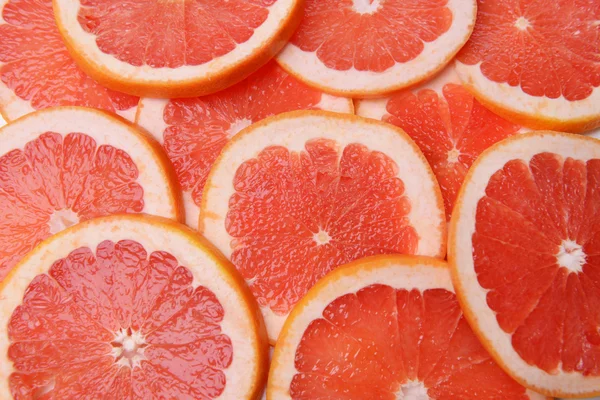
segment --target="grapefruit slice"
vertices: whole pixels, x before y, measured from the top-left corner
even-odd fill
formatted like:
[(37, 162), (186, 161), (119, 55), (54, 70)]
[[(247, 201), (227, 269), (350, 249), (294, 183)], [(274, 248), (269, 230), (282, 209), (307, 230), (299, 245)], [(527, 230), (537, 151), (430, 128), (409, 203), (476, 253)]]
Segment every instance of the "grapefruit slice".
[(277, 61), (289, 72), (301, 80), (330, 93), (350, 97), (379, 96), (423, 81), (443, 68), (467, 41), (475, 24), (476, 0), (307, 0), (302, 22), (290, 42), (277, 57)]
[(223, 89), (242, 80), (270, 60), (285, 44), (297, 26), (302, 16), (303, 0), (289, 0), (167, 1), (145, 0), (137, 1), (107, 0), (100, 2), (88, 0), (54, 0), (56, 20), (67, 46), (77, 62), (88, 74), (112, 89), (142, 96), (174, 98), (206, 95)]
[(600, 326), (598, 279), (600, 272), (598, 234), (600, 230), (599, 194), (600, 170), (600, 141), (582, 136), (541, 131), (512, 137), (486, 150), (474, 164), (468, 174), (457, 200), (450, 228), (449, 256), (458, 297), (473, 328), (485, 346), (504, 369), (524, 385), (542, 393), (559, 397), (585, 397), (600, 393)]
[(144, 213), (178, 219), (182, 217), (176, 183), (159, 145), (127, 123), (102, 111), (73, 107), (44, 109), (21, 118), (0, 129), (0, 282), (21, 258), (45, 238), (81, 221), (100, 216), (119, 213)]
[(262, 320), (254, 299), (234, 267), (198, 235), (182, 225), (155, 216), (113, 216), (88, 221), (64, 231), (42, 243), (20, 263), (0, 286), (0, 392), (21, 399), (53, 398), (58, 399), (147, 399), (151, 398), (178, 399), (257, 399), (262, 391), (268, 369), (268, 343)]
[(354, 116), (320, 111), (297, 111), (269, 118), (259, 122), (235, 136), (225, 147), (213, 167), (205, 185), (198, 229), (229, 258), (242, 274), (261, 306), (270, 339), (275, 342), (286, 317), (292, 308), (320, 278), (335, 267), (364, 256), (386, 253), (405, 253), (444, 257), (446, 244), (446, 225), (441, 194), (432, 172), (421, 152), (405, 133), (394, 126)]
[(52, 0), (0, 0), (0, 114), (7, 120), (12, 120), (38, 109), (56, 106), (66, 106), (70, 105), (92, 107), (117, 113), (133, 121), (139, 98), (106, 89), (84, 73), (75, 63), (64, 44), (57, 28), (52, 9)]
[(184, 206), (186, 213), (186, 223), (196, 229), (198, 222), (200, 205), (205, 182), (211, 167), (222, 149), (232, 136), (244, 128), (269, 116), (299, 109), (321, 109), (345, 113), (353, 113), (352, 100), (328, 95), (304, 85), (289, 75), (273, 61), (265, 66), (245, 80), (223, 91), (203, 97), (170, 100), (145, 98), (141, 100), (136, 122), (151, 133), (162, 144), (174, 167), (184, 194)]
[(434, 79), (414, 89), (398, 92), (386, 98), (357, 101), (357, 114), (391, 123), (403, 129), (418, 145), (429, 162), (440, 185), (444, 200), (447, 220), (450, 219), (455, 200), (467, 171), (481, 152), (494, 143), (520, 131), (520, 126), (507, 121), (488, 110), (475, 99), (460, 83), (455, 71), (454, 66), (450, 66)]
[(477, 23), (471, 39), (458, 55), (458, 72), (464, 83), (475, 93), (479, 100), (501, 115), (530, 128), (562, 130), (570, 132), (581, 132), (600, 126), (600, 2), (593, 0), (585, 0), (576, 2), (555, 0), (522, 2), (499, 0), (479, 0)]
[(465, 320), (453, 290), (449, 272), (444, 261), (424, 257), (385, 255), (359, 260), (337, 269), (318, 282), (296, 306), (284, 326), (276, 346), (270, 372), (267, 393), (267, 400), (336, 399), (354, 400), (365, 399), (406, 400), (479, 399), (543, 400), (544, 396), (527, 390), (505, 374), (482, 346)]

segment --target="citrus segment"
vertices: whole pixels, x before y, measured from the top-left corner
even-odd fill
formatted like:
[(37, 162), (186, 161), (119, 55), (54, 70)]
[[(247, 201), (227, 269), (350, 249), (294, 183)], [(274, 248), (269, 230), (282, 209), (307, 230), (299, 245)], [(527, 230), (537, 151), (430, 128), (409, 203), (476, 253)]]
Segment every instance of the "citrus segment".
[(0, 112), (10, 121), (35, 110), (55, 106), (66, 106), (71, 105), (92, 107), (118, 113), (128, 118), (133, 119), (139, 98), (110, 90), (105, 88), (84, 73), (75, 63), (69, 54), (58, 31), (53, 13), (51, 0), (0, 0)]
[(422, 257), (392, 256), (377, 256), (346, 265), (331, 273), (318, 283), (296, 307), (285, 324), (276, 347), (270, 373), (267, 395), (269, 400), (330, 398), (343, 399), (428, 399), (467, 398), (490, 399), (500, 398), (521, 399), (544, 399), (541, 395), (528, 391), (505, 374), (479, 342), (464, 317), (452, 288), (450, 275), (444, 262)]
[(418, 145), (429, 162), (440, 185), (444, 199), (447, 220), (450, 219), (455, 201), (468, 169), (483, 150), (500, 140), (519, 132), (520, 127), (503, 119), (487, 109), (480, 103), (460, 84), (453, 67), (452, 65), (436, 78), (417, 88), (396, 93), (384, 99), (358, 101), (357, 114), (391, 123), (403, 129)]
[(595, 258), (600, 249), (596, 239), (600, 224), (597, 208), (600, 177), (600, 141), (566, 134), (540, 132), (517, 137), (500, 143), (483, 154), (465, 181), (465, 186), (459, 198), (451, 228), (450, 255), (459, 294), (475, 327), (486, 344), (510, 373), (529, 386), (552, 395), (582, 396), (596, 392), (600, 381), (600, 337), (595, 327), (600, 323), (597, 311), (597, 267)]
[(269, 116), (300, 109), (322, 109), (346, 113), (353, 113), (353, 105), (350, 99), (334, 97), (306, 86), (289, 75), (274, 62), (270, 62), (248, 78), (236, 85), (215, 94), (196, 98), (166, 100), (145, 98), (140, 101), (140, 108), (136, 119), (138, 124), (153, 134), (155, 138), (161, 142), (176, 171), (184, 196), (187, 224), (196, 227), (205, 182), (211, 167), (224, 146), (233, 136), (246, 127)]
[(263, 65), (281, 49), (298, 24), (303, 3), (301, 0), (266, 0), (256, 1), (234, 0), (222, 2), (199, 1), (165, 2), (152, 0), (128, 1), (55, 0), (56, 19), (67, 46), (83, 69), (109, 87), (137, 95), (174, 98), (206, 95), (223, 89), (242, 80)]
[(424, 80), (442, 69), (467, 40), (475, 22), (476, 8), (474, 0), (413, 0), (409, 1), (389, 0), (307, 0), (303, 20), (290, 42), (277, 57), (278, 62), (289, 72), (312, 85), (333, 93), (356, 97), (378, 95), (400, 89)]
[(43, 110), (17, 120), (0, 130), (0, 216), (0, 282), (23, 256), (45, 238), (81, 221), (100, 216), (119, 213), (148, 213), (179, 219), (178, 200), (171, 177), (155, 144), (128, 125), (100, 111), (81, 108), (56, 108)]
[(205, 187), (199, 225), (201, 232), (231, 259), (246, 280), (263, 311), (271, 339), (275, 340), (284, 321), (291, 309), (320, 278), (337, 266), (364, 256), (391, 253), (425, 254), (443, 257), (445, 244), (445, 224), (438, 186), (424, 158), (412, 141), (401, 131), (391, 126), (347, 115), (313, 111), (287, 113), (263, 120), (235, 137), (224, 149), (212, 170)]
[(600, 96), (600, 69), (598, 62), (600, 55), (600, 5), (592, 0), (574, 2), (554, 0), (542, 2), (534, 1), (525, 2), (492, 0), (478, 2), (478, 15), (476, 27), (470, 40), (458, 55), (458, 71), (461, 78), (482, 100), (509, 117), (533, 128), (558, 129), (569, 131), (583, 131), (600, 125), (600, 108), (598, 100)]

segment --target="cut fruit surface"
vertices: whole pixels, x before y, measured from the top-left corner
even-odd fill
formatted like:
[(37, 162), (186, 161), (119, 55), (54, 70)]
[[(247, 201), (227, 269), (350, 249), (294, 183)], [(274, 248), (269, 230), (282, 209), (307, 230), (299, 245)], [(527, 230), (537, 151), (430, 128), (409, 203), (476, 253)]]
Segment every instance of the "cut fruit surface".
[(600, 126), (600, 3), (594, 0), (569, 1), (557, 0), (540, 1), (494, 0), (479, 0), (477, 22), (472, 37), (458, 55), (458, 72), (464, 83), (476, 94), (479, 99), (497, 112), (525, 126), (536, 129), (548, 129), (581, 132)]
[(546, 397), (530, 391), (517, 383), (502, 370), (478, 341), (463, 315), (453, 289), (446, 262), (425, 257), (384, 255), (356, 261), (337, 269), (318, 282), (296, 306), (284, 326), (276, 346), (271, 366), (267, 390), (267, 400), (358, 399), (407, 400), (480, 399), (542, 400)]
[(468, 319), (485, 346), (504, 369), (516, 379), (534, 390), (558, 397), (585, 397), (600, 393), (600, 336), (598, 332), (600, 299), (598, 289), (600, 269), (599, 259), (600, 205), (600, 141), (582, 136), (541, 131), (512, 137), (486, 150), (471, 168), (457, 200), (450, 228), (449, 259), (458, 296)]
[(377, 119), (393, 124), (403, 129), (418, 145), (429, 162), (436, 176), (443, 194), (447, 219), (450, 219), (455, 200), (464, 178), (469, 168), (482, 151), (500, 140), (519, 132), (520, 126), (507, 121), (485, 108), (461, 85), (453, 66), (449, 67), (433, 80), (413, 89), (402, 91), (384, 99), (362, 100), (357, 102), (356, 115)]
[(288, 71), (303, 81), (330, 93), (351, 97), (377, 96), (421, 82), (442, 69), (455, 55), (468, 39), (475, 23), (476, 11), (476, 0), (306, 0), (303, 20), (290, 42), (277, 57), (277, 61)]
[(245, 80), (223, 91), (203, 97), (170, 100), (145, 98), (141, 100), (136, 122), (152, 134), (162, 144), (174, 167), (184, 194), (184, 204), (187, 225), (197, 227), (202, 194), (209, 171), (220, 152), (230, 138), (246, 127), (269, 116), (289, 111), (304, 109), (321, 109), (343, 113), (353, 113), (352, 100), (328, 95), (309, 87), (293, 78), (274, 62), (271, 62)]
[(242, 80), (263, 65), (281, 49), (296, 28), (302, 15), (303, 0), (290, 0), (168, 1), (146, 0), (124, 2), (120, 0), (98, 1), (82, 0), (54, 0), (56, 19), (67, 46), (80, 66), (89, 74), (113, 89), (141, 96), (174, 98), (206, 95), (223, 89)]
[(179, 195), (174, 177), (158, 144), (124, 121), (98, 110), (74, 107), (62, 107), (45, 109), (21, 118), (0, 129), (0, 282), (21, 258), (45, 238), (81, 221), (104, 215), (120, 213), (145, 213), (176, 219), (182, 218)]
[(364, 256), (386, 253), (408, 253), (444, 257), (446, 229), (441, 193), (431, 170), (419, 149), (404, 132), (390, 125), (354, 116), (318, 111), (297, 111), (265, 119), (234, 137), (221, 153), (209, 175), (203, 196), (198, 229), (229, 258), (245, 278), (263, 311), (270, 339), (276, 340), (283, 322), (291, 309), (317, 280), (337, 266)]
[(9, 121), (36, 110), (56, 106), (86, 106), (115, 112), (133, 121), (139, 98), (105, 88), (84, 73), (71, 57), (58, 31), (52, 9), (52, 0), (0, 0), (0, 113)]
[(234, 267), (197, 234), (182, 225), (155, 216), (111, 216), (88, 221), (53, 236), (29, 254), (0, 286), (0, 391), (17, 399), (48, 398), (176, 399), (259, 399), (265, 382), (268, 364), (268, 342), (260, 314), (252, 296)]

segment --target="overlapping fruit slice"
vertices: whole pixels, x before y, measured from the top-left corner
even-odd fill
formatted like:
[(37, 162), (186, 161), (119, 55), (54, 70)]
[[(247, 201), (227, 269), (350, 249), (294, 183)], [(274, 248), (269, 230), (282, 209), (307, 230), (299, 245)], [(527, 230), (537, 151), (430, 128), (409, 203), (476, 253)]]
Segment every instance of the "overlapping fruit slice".
[(444, 199), (447, 219), (451, 217), (454, 203), (469, 168), (482, 151), (497, 142), (520, 131), (520, 126), (507, 121), (487, 109), (474, 98), (460, 83), (452, 65), (433, 80), (413, 89), (398, 92), (386, 98), (373, 100), (362, 100), (357, 103), (357, 114), (391, 123), (403, 129), (418, 145), (429, 162), (440, 185)]
[(84, 73), (75, 63), (71, 57), (58, 31), (52, 9), (52, 0), (0, 0), (0, 114), (7, 120), (12, 120), (35, 110), (55, 106), (66, 106), (70, 105), (91, 107), (118, 113), (133, 121), (139, 98), (106, 89)]
[(352, 97), (374, 96), (384, 94), (421, 82), (442, 69), (460, 49), (468, 39), (475, 23), (476, 11), (476, 0), (306, 0), (303, 20), (289, 43), (277, 57), (278, 62), (289, 72), (305, 82), (335, 94)]
[(9, 273), (11, 268), (29, 251), (44, 239), (80, 221), (104, 215), (120, 213), (145, 213), (177, 219), (181, 218), (180, 201), (175, 182), (158, 144), (127, 123), (102, 111), (73, 107), (45, 109), (23, 117), (0, 129), (0, 281)]
[(529, 1), (507, 0), (478, 0), (477, 24), (470, 40), (458, 55), (458, 71), (462, 80), (477, 96), (480, 100), (502, 115), (531, 128), (561, 130), (572, 132), (581, 132), (600, 126), (600, 2), (593, 0), (566, 1), (562, 0)]
[(405, 133), (390, 125), (353, 116), (319, 111), (298, 111), (266, 119), (237, 135), (224, 149), (212, 170), (205, 187), (199, 223), (199, 230), (228, 257), (240, 271), (256, 297), (263, 312), (271, 340), (276, 340), (284, 320), (292, 308), (320, 278), (337, 266), (364, 256), (386, 253), (408, 253), (443, 257), (445, 253), (445, 233), (446, 225), (441, 194), (432, 172), (421, 152)]
[(522, 383), (548, 395), (563, 397), (587, 397), (600, 392), (600, 316), (598, 312), (600, 304), (600, 209), (600, 141), (582, 136), (541, 131), (510, 138), (485, 151), (471, 168), (455, 206), (449, 244), (449, 255), (458, 296), (473, 327), (486, 347), (504, 369)]
[(132, 1), (112, 0), (55, 0), (56, 19), (67, 46), (79, 64), (86, 72), (111, 88), (138, 95), (170, 98), (196, 96), (214, 93), (242, 80), (267, 62), (283, 47), (297, 26), (302, 15), (303, 0), (233, 0), (221, 1), (205, 0), (171, 1), (141, 0)]
[(138, 124), (153, 134), (157, 140), (161, 142), (174, 167), (184, 194), (184, 202), (187, 224), (197, 228), (199, 209), (205, 182), (211, 167), (225, 145), (236, 133), (251, 124), (270, 116), (288, 111), (304, 109), (321, 109), (345, 113), (353, 113), (352, 100), (330, 96), (303, 84), (289, 75), (274, 62), (271, 62), (242, 82), (216, 94), (194, 98), (166, 100), (142, 98), (136, 120)]
[(478, 340), (465, 319), (453, 290), (449, 272), (445, 262), (425, 257), (386, 255), (357, 261), (333, 271), (317, 284), (296, 306), (284, 326), (275, 350), (270, 372), (267, 393), (267, 400), (283, 400), (342, 399), (347, 400), (378, 399), (385, 400), (408, 399), (414, 400), (479, 399), (544, 400), (543, 396), (528, 390), (510, 378), (494, 361)]
[(257, 399), (262, 391), (267, 372), (268, 344), (266, 333), (255, 302), (240, 276), (226, 259), (211, 251), (212, 247), (192, 231), (168, 220), (152, 216), (111, 216), (85, 222), (56, 235), (31, 252), (0, 287), (0, 392), (18, 399), (147, 399), (151, 398), (180, 399)]

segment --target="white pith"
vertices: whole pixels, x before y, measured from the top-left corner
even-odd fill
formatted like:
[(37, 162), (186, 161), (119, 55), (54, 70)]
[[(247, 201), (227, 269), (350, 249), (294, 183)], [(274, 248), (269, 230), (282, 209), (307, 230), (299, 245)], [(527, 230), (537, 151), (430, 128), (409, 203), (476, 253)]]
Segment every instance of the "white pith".
[(582, 246), (576, 242), (569, 240), (564, 240), (561, 245), (559, 251), (557, 255), (557, 259), (559, 266), (567, 268), (571, 272), (578, 273), (582, 271), (586, 260), (586, 255), (583, 250)]
[(146, 343), (145, 339), (141, 332), (135, 331), (129, 332), (125, 329), (122, 329), (117, 332), (113, 341), (111, 354), (115, 359), (116, 364), (133, 369), (140, 367), (142, 362), (147, 359), (144, 354)]
[(353, 67), (346, 71), (337, 70), (327, 67), (317, 56), (316, 52), (306, 52), (290, 42), (277, 56), (277, 61), (286, 69), (301, 77), (305, 81), (337, 94), (349, 93), (356, 94), (379, 94), (399, 89), (421, 81), (451, 61), (453, 54), (459, 50), (469, 36), (475, 22), (476, 14), (475, 2), (471, 0), (449, 0), (447, 6), (453, 12), (453, 23), (448, 31), (432, 42), (424, 43), (424, 48), (420, 55), (405, 63), (398, 63), (383, 72), (359, 71)]
[(515, 23), (515, 27), (520, 30), (523, 31), (527, 30), (531, 26), (530, 22), (524, 17), (522, 16), (518, 18)]
[(471, 169), (455, 207), (453, 226), (450, 233), (449, 248), (449, 259), (455, 267), (455, 277), (467, 309), (471, 311), (476, 319), (470, 322), (483, 336), (486, 343), (495, 350), (499, 361), (509, 369), (511, 373), (539, 391), (558, 393), (565, 395), (580, 396), (597, 391), (600, 386), (600, 377), (589, 376), (584, 378), (581, 374), (559, 370), (552, 374), (546, 372), (525, 362), (514, 349), (511, 342), (512, 337), (501, 329), (496, 319), (496, 314), (487, 304), (486, 297), (487, 291), (479, 285), (474, 269), (472, 250), (472, 236), (475, 230), (475, 215), (478, 202), (484, 195), (490, 177), (510, 160), (519, 159), (528, 163), (534, 155), (545, 152), (555, 153), (565, 158), (570, 157), (577, 160), (586, 161), (600, 158), (600, 141), (586, 138), (582, 136), (544, 132), (521, 135), (503, 142), (486, 151)]
[(24, 149), (25, 144), (37, 138), (41, 134), (47, 132), (54, 132), (64, 136), (70, 133), (82, 133), (89, 136), (95, 140), (97, 147), (104, 145), (110, 145), (126, 152), (131, 158), (137, 167), (139, 175), (136, 181), (144, 188), (144, 213), (171, 218), (177, 218), (177, 202), (174, 196), (174, 190), (168, 174), (165, 170), (154, 149), (144, 136), (134, 128), (107, 114), (98, 110), (76, 107), (61, 107), (42, 110), (13, 122), (0, 130), (0, 156), (16, 148)]
[(353, 10), (360, 14), (372, 14), (378, 11), (382, 3), (386, 0), (353, 0)]
[[(260, 334), (255, 330), (253, 311), (248, 305), (236, 282), (228, 272), (219, 265), (215, 255), (199, 247), (197, 241), (178, 229), (171, 227), (165, 228), (162, 224), (137, 216), (119, 216), (93, 220), (68, 230), (39, 246), (16, 268), (17, 274), (9, 277), (11, 281), (0, 289), (0, 327), (6, 327), (14, 309), (21, 303), (26, 289), (34, 277), (47, 272), (53, 262), (68, 255), (72, 250), (85, 246), (93, 250), (104, 240), (116, 242), (123, 240), (134, 240), (142, 245), (149, 255), (155, 251), (165, 251), (177, 258), (179, 264), (187, 267), (193, 275), (193, 288), (202, 285), (214, 293), (224, 309), (224, 320), (220, 323), (223, 333), (230, 338), (235, 353), (231, 365), (223, 371), (226, 377), (226, 387), (219, 399), (236, 400), (247, 397), (257, 384), (259, 351), (262, 341)], [(8, 357), (9, 338), (6, 329), (0, 331), (0, 393), (9, 393), (9, 376), (13, 371), (12, 363)]]
[(314, 240), (317, 244), (318, 245), (324, 245), (328, 243), (331, 239), (331, 238), (327, 232), (323, 230), (319, 230), (319, 232), (315, 233), (314, 236)]
[(243, 119), (236, 120), (231, 123), (230, 127), (227, 132), (230, 138), (231, 137), (232, 137), (242, 130), (246, 128), (252, 124), (252, 121), (248, 119), (245, 118)]
[(430, 398), (427, 393), (427, 389), (423, 383), (419, 381), (412, 381), (406, 383), (402, 385), (396, 396), (396, 400), (429, 400)]
[(64, 209), (56, 211), (51, 215), (48, 223), (50, 230), (50, 234), (54, 234), (59, 232), (79, 222), (79, 216), (74, 212), (70, 209)]
[[(225, 229), (224, 221), (228, 211), (228, 201), (235, 191), (233, 185), (233, 176), (242, 163), (257, 156), (265, 148), (271, 146), (283, 146), (294, 152), (303, 151), (308, 140), (320, 138), (333, 139), (343, 148), (349, 144), (358, 143), (364, 144), (369, 150), (382, 152), (392, 159), (398, 166), (398, 177), (404, 182), (405, 194), (411, 201), (412, 208), (408, 216), (420, 239), (416, 254), (439, 257), (444, 237), (445, 216), (439, 188), (426, 161), (412, 141), (390, 125), (373, 122), (354, 117), (350, 118), (330, 114), (295, 112), (267, 123), (255, 125), (225, 148), (213, 169), (203, 195), (205, 203), (201, 212), (199, 225), (203, 227), (202, 233), (229, 259), (232, 253), (231, 242), (233, 238)], [(274, 314), (269, 308), (261, 308), (270, 338), (275, 341), (287, 316)]]

